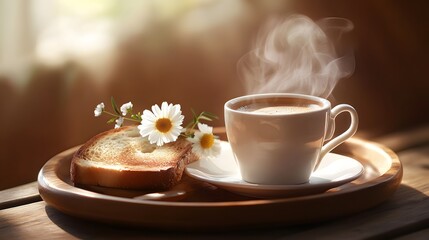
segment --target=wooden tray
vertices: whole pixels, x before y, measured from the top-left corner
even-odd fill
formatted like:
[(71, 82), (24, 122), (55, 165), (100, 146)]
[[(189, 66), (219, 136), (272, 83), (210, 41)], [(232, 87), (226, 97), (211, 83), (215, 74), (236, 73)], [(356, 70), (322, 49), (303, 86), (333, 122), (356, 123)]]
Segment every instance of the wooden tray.
[(290, 225), (313, 223), (332, 219), (362, 211), (381, 203), (390, 197), (398, 187), (402, 178), (402, 166), (396, 154), (388, 148), (375, 143), (359, 139), (352, 138), (337, 148), (335, 152), (349, 156), (361, 162), (365, 169), (365, 173), (359, 178), (352, 182), (320, 194), (305, 196), (274, 199), (254, 199), (237, 195), (197, 181), (185, 176), (177, 187), (187, 191), (186, 197), (170, 201), (157, 201), (136, 199), (132, 197), (147, 193), (145, 192), (100, 188), (85, 189), (74, 186), (69, 175), (71, 157), (78, 147), (67, 150), (55, 156), (46, 163), (39, 173), (38, 180), (40, 195), (47, 204), (67, 214), (87, 219), (110, 223), (170, 229), (193, 230), (197, 229), (251, 227), (257, 226)]

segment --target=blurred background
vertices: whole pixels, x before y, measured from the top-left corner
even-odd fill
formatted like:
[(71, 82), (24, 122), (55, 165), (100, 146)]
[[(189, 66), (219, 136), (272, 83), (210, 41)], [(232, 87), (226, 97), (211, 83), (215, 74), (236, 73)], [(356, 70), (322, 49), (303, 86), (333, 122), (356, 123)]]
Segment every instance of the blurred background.
[(237, 74), (237, 63), (254, 45), (258, 30), (266, 21), (274, 16), (286, 17), (292, 14), (303, 14), (314, 20), (329, 17), (343, 17), (353, 21), (354, 29), (345, 36), (343, 43), (354, 51), (355, 69), (352, 75), (339, 81), (330, 98), (334, 104), (349, 103), (357, 109), (360, 117), (359, 137), (372, 139), (383, 135), (427, 125), (429, 121), (429, 80), (427, 73), (429, 66), (429, 4), (422, 0), (339, 1), (243, 0), (124, 0), (32, 0), (0, 0), (0, 190), (36, 180), (39, 170), (47, 160), (59, 152), (83, 143), (95, 134), (114, 127), (106, 124), (107, 117), (94, 118), (93, 111), (97, 103), (104, 102), (108, 108), (110, 96), (114, 96), (119, 105), (132, 100), (136, 112), (165, 101), (181, 104), (186, 120), (191, 116), (190, 109), (213, 112), (221, 117), (211, 125), (223, 127), (223, 104), (226, 100), (247, 93)]

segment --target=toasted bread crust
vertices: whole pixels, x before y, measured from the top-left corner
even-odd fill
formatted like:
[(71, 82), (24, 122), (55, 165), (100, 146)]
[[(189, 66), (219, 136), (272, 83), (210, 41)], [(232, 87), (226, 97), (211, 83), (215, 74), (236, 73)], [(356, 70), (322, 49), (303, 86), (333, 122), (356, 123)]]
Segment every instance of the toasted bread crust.
[[(95, 146), (102, 139), (113, 134), (128, 130), (135, 127), (131, 126), (127, 126), (98, 134), (85, 143), (74, 155), (71, 164), (70, 172), (72, 181), (77, 185), (91, 185), (116, 188), (131, 189), (166, 189), (170, 188), (179, 182), (182, 176), (186, 164), (190, 163), (198, 159), (192, 152), (192, 147), (190, 143), (184, 139), (179, 139), (173, 143), (166, 144), (162, 147), (154, 149), (157, 151), (162, 151), (166, 149), (175, 153), (168, 156), (169, 159), (145, 159), (145, 156), (127, 156), (127, 152), (119, 154), (119, 159), (106, 159), (106, 162), (95, 161), (91, 161), (91, 155), (87, 152)], [(110, 164), (113, 160), (114, 164)], [(122, 152), (122, 149), (117, 150)], [(150, 153), (151, 158), (154, 158)]]

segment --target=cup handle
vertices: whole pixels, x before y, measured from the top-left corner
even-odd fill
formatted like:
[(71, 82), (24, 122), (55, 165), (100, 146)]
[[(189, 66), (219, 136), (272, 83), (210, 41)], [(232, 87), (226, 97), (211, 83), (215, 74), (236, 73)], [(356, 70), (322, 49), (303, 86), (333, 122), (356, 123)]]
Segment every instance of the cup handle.
[(347, 112), (351, 115), (351, 120), (350, 127), (344, 132), (338, 136), (331, 140), (322, 147), (319, 157), (314, 169), (315, 170), (318, 168), (321, 161), (325, 155), (336, 147), (340, 144), (345, 141), (356, 133), (358, 126), (358, 116), (356, 110), (351, 106), (347, 104), (341, 104), (334, 107), (330, 112), (330, 113), (327, 131), (327, 140), (331, 137), (334, 131), (335, 127), (335, 120), (336, 116), (343, 112)]

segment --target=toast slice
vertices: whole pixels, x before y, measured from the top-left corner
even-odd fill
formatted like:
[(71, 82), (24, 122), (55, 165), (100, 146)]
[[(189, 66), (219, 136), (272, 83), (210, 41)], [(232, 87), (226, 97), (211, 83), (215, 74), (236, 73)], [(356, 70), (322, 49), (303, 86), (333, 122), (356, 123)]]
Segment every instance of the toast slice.
[(190, 142), (183, 138), (179, 138), (174, 142), (165, 144), (160, 147), (149, 143), (147, 139), (141, 137), (137, 126), (127, 126), (116, 129), (113, 129), (96, 135), (83, 145), (74, 155), (71, 162), (71, 178), (75, 185), (91, 185), (116, 188), (158, 190), (170, 188), (179, 182), (182, 176), (186, 164), (190, 163), (197, 160), (197, 156), (192, 152), (192, 146)]

